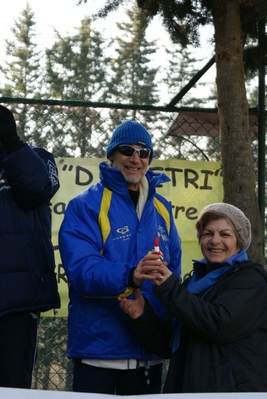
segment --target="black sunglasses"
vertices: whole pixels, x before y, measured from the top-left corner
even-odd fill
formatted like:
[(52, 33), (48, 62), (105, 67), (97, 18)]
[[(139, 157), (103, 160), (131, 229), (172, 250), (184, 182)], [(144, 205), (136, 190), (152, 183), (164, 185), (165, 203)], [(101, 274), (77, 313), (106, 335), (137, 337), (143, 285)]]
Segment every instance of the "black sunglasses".
[(138, 149), (134, 147), (127, 145), (123, 145), (118, 147), (119, 152), (123, 155), (128, 156), (132, 156), (137, 152), (140, 158), (143, 159), (147, 158), (150, 156), (151, 150), (147, 148), (142, 148)]

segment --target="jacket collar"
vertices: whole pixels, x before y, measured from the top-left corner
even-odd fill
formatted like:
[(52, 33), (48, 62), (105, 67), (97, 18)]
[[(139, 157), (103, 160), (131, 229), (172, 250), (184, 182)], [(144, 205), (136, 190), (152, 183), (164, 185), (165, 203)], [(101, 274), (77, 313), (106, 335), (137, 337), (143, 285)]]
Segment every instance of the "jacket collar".
[[(103, 185), (110, 190), (123, 196), (127, 194), (128, 197), (128, 189), (127, 184), (120, 170), (111, 167), (105, 162), (101, 162), (99, 165), (99, 174), (100, 180)], [(147, 180), (148, 184), (148, 197), (154, 194), (157, 186), (158, 186), (171, 180), (163, 173), (156, 173), (149, 169), (145, 176)]]

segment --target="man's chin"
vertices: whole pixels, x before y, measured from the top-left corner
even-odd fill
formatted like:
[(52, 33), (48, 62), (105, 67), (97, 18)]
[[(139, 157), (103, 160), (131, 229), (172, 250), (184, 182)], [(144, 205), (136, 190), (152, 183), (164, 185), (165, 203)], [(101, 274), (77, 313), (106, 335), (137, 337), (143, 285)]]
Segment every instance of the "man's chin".
[(127, 184), (140, 184), (141, 181), (143, 177), (143, 175), (138, 177), (131, 176), (127, 175), (124, 175), (125, 181), (126, 179)]
[(128, 189), (135, 191), (137, 191), (139, 189), (140, 185), (141, 179), (125, 179), (127, 183)]

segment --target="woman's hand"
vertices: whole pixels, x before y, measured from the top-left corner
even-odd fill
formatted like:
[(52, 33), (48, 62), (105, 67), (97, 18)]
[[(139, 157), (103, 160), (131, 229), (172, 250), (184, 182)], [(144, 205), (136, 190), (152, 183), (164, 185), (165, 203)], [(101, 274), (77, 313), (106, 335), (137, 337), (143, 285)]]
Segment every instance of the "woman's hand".
[(140, 316), (144, 313), (145, 301), (139, 289), (135, 289), (134, 291), (135, 299), (130, 299), (118, 297), (118, 301), (120, 306), (126, 314), (127, 314), (132, 318), (137, 318)]
[(161, 266), (159, 268), (158, 273), (161, 276), (154, 280), (154, 283), (158, 286), (162, 284), (164, 282), (173, 274), (165, 264), (161, 264)]

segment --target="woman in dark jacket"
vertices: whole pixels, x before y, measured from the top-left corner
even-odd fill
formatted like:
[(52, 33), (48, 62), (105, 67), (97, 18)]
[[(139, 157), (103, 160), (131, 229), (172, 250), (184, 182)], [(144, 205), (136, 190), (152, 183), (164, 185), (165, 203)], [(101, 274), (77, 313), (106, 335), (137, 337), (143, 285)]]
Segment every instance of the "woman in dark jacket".
[(40, 312), (46, 311), (60, 306), (55, 270), (54, 252), (51, 240), (51, 219), (50, 200), (57, 191), (59, 187), (56, 165), (52, 154), (41, 148), (33, 148), (20, 140), (17, 134), (16, 125), (11, 111), (0, 105), (0, 213), (1, 217), (0, 230), (0, 251), (1, 255), (0, 268), (0, 387), (30, 388), (36, 351), (38, 324)]
[(216, 203), (207, 206), (201, 211), (196, 227), (200, 245), (204, 258), (199, 261), (194, 261), (194, 269), (190, 277), (183, 283), (163, 265), (152, 271), (147, 266), (142, 275), (154, 273), (155, 293), (165, 306), (166, 314), (162, 319), (157, 318), (148, 301), (141, 296), (139, 290), (135, 290), (136, 300), (119, 299), (121, 308), (131, 317), (130, 321), (135, 331), (150, 350), (163, 358), (170, 358), (169, 369), (164, 389), (166, 393), (219, 392), (267, 392), (267, 274), (263, 267), (252, 260), (248, 260), (246, 251), (251, 241), (251, 224), (241, 210), (229, 204), (223, 203)]

